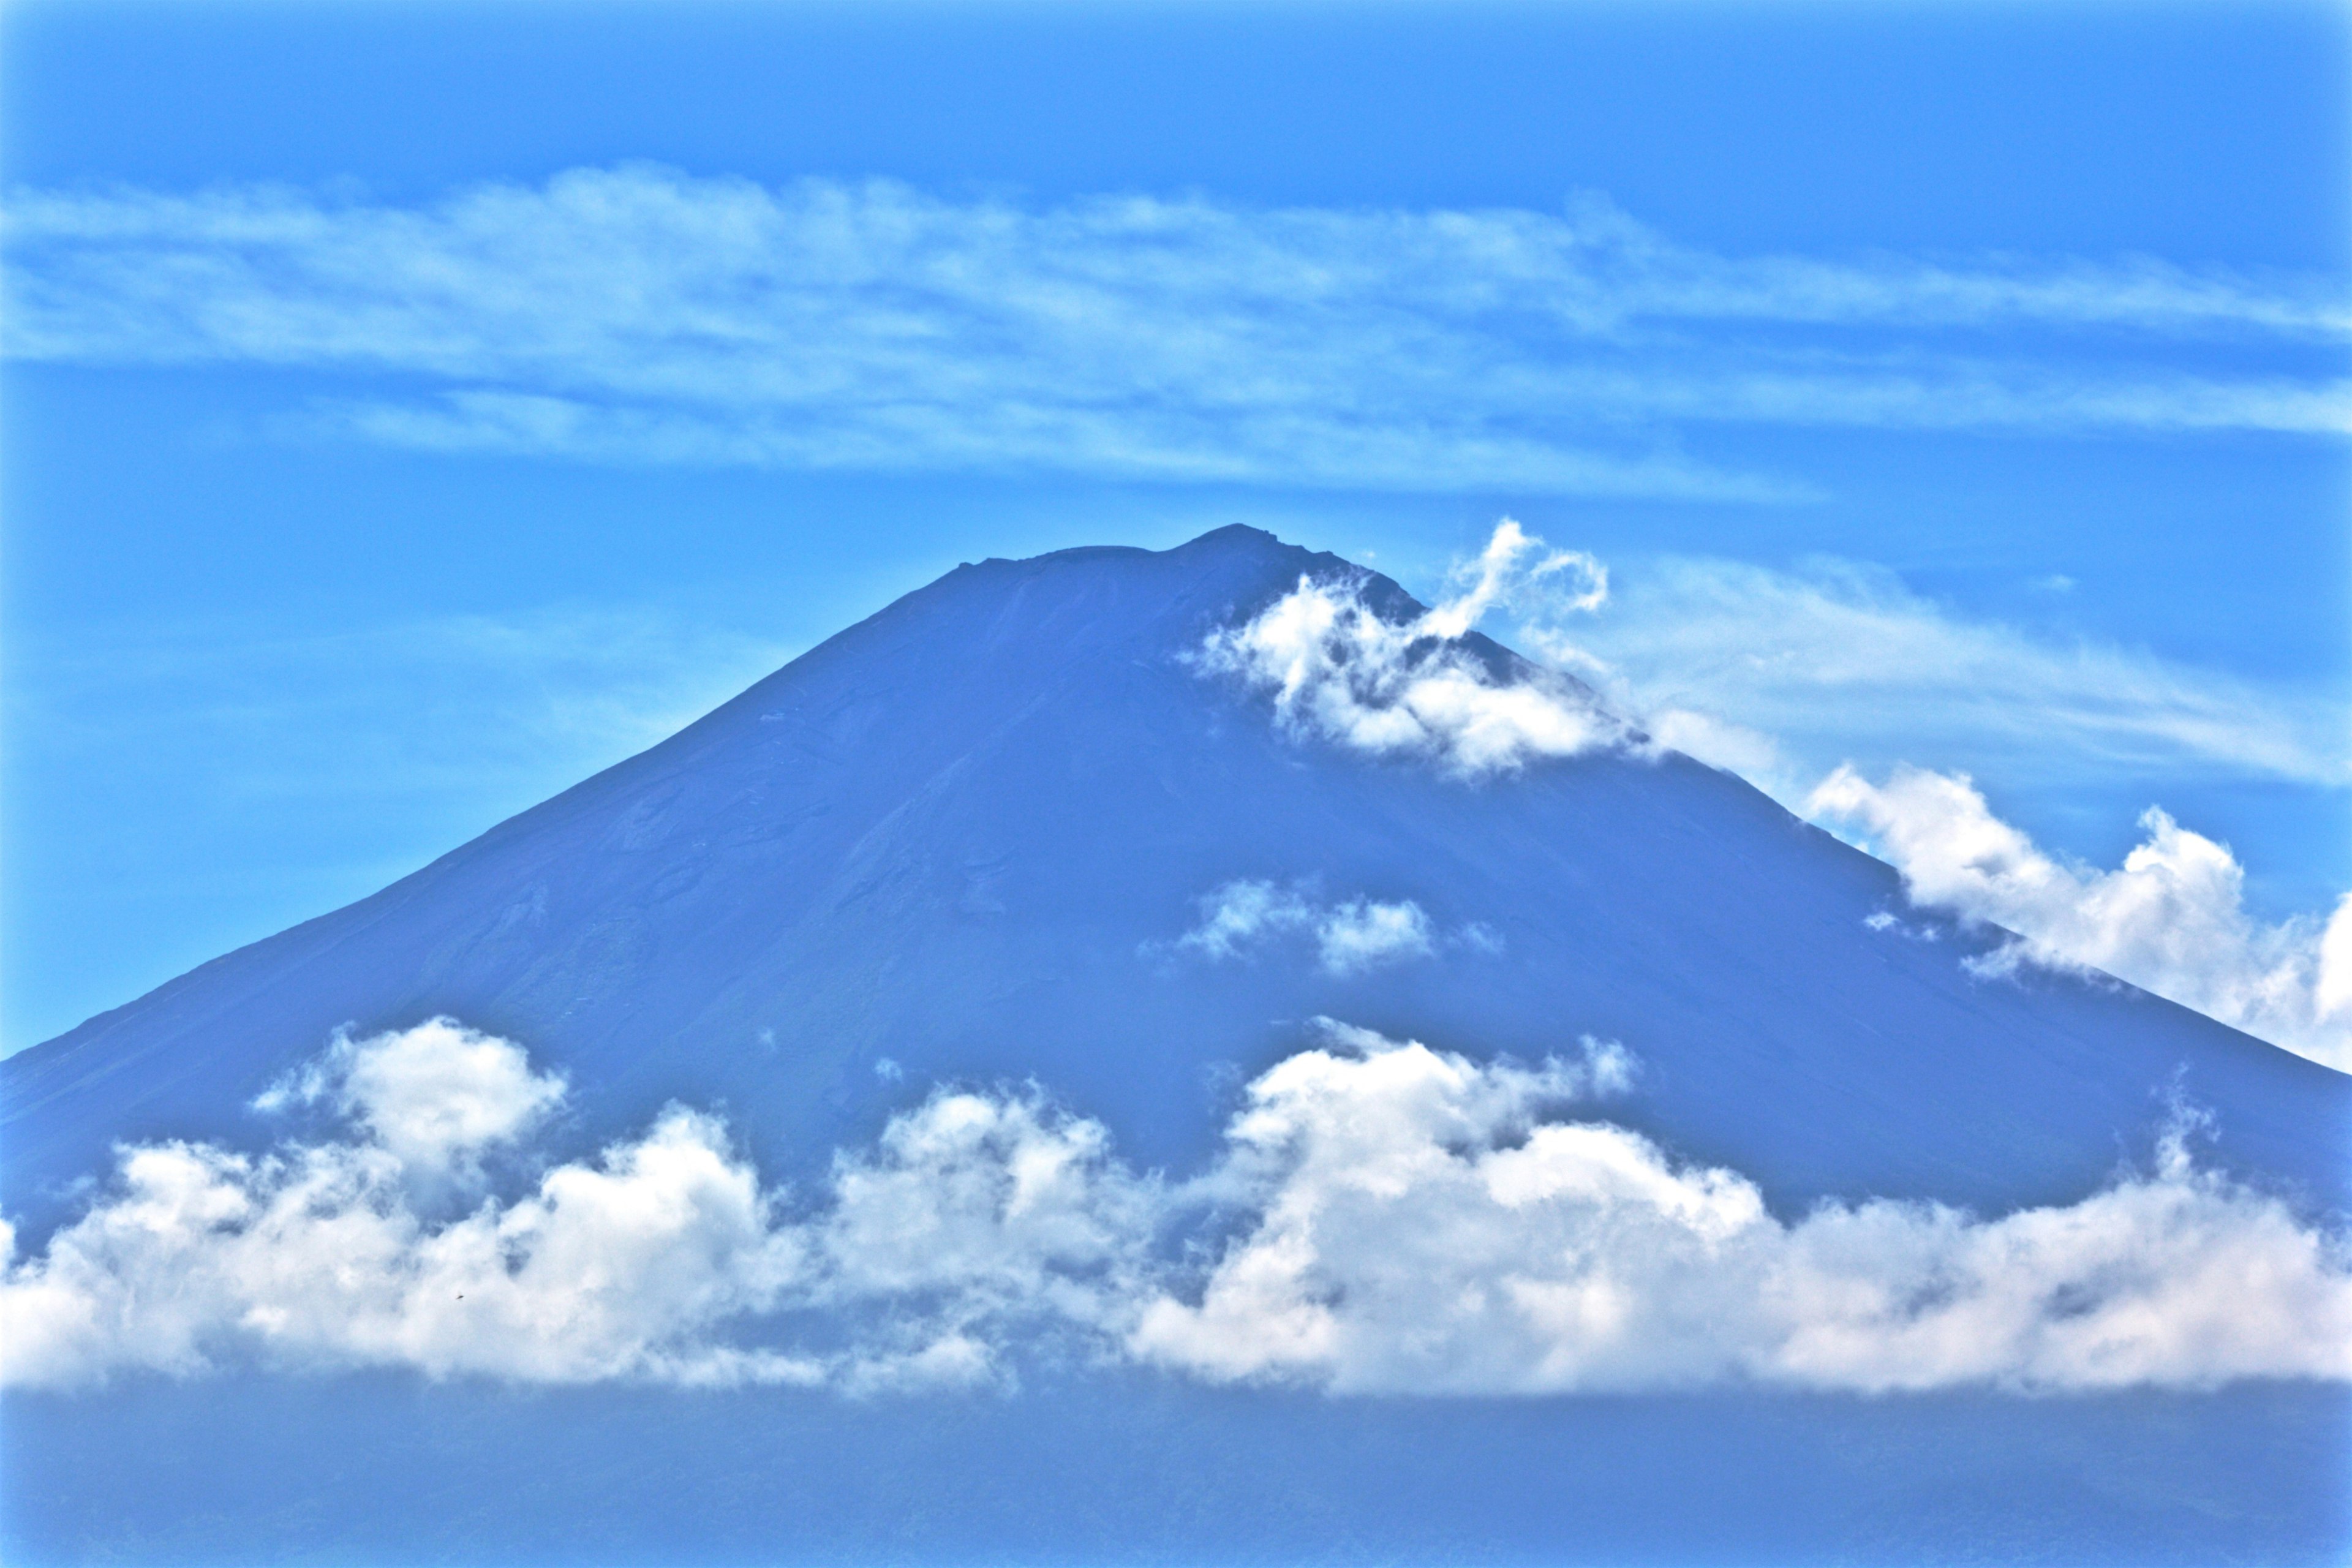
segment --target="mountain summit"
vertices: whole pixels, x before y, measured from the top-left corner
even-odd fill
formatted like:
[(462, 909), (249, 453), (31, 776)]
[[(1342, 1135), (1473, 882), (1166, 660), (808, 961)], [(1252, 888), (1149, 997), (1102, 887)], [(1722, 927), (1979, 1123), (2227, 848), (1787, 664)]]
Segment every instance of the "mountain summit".
[[(637, 1124), (667, 1099), (721, 1104), (766, 1164), (804, 1171), (931, 1080), (1038, 1079), (1151, 1163), (1190, 1162), (1217, 1131), (1222, 1087), (1294, 1050), (1324, 1016), (1468, 1054), (1539, 1058), (1589, 1037), (1622, 1045), (1635, 1079), (1622, 1118), (1684, 1153), (1752, 1175), (1777, 1205), (1876, 1194), (1999, 1206), (2080, 1196), (2147, 1144), (2171, 1093), (2214, 1112), (2219, 1158), (2343, 1203), (2352, 1080), (2103, 976), (1983, 979), (1962, 963), (2000, 936), (1908, 916), (1893, 870), (1798, 820), (1737, 777), (1638, 743), (1601, 744), (1470, 773), (1406, 751), (1370, 754), (1318, 733), (1206, 653), (1307, 580), (1344, 584), (1390, 634), (1423, 612), (1389, 580), (1237, 526), (1163, 552), (1103, 547), (963, 566), (803, 656), (667, 741), (515, 817), (370, 898), (226, 955), (0, 1065), (9, 1213), (50, 1217), (62, 1184), (101, 1168), (111, 1142), (181, 1135), (261, 1142), (251, 1101), (330, 1039), (448, 1016), (520, 1040), (572, 1080), (579, 1139)], [(1557, 681), (1473, 633), (1456, 646), (1497, 681)]]

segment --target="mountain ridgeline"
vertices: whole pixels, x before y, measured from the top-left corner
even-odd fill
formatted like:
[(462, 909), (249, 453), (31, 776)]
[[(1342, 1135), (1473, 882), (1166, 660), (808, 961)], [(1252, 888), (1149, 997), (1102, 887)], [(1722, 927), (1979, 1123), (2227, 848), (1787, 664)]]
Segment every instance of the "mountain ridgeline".
[[(1283, 731), (1265, 697), (1202, 669), (1197, 649), (1310, 576), (1363, 575), (1342, 561), (1232, 527), (1164, 552), (1108, 547), (964, 566), (829, 640), (666, 742), (515, 817), (370, 898), (226, 955), (0, 1065), (7, 1212), (37, 1225), (59, 1216), (65, 1184), (104, 1170), (113, 1142), (193, 1136), (257, 1147), (274, 1133), (251, 1100), (344, 1027), (362, 1034), (445, 1015), (520, 1041), (574, 1087), (569, 1137), (587, 1147), (677, 1100), (722, 1110), (767, 1169), (803, 1173), (940, 1081), (1033, 1080), (1110, 1126), (1131, 1157), (1182, 1170), (1209, 1149), (1237, 1080), (1305, 1044), (1324, 1016), (1479, 1057), (1571, 1052), (1583, 1036), (1621, 1042), (1636, 1063), (1633, 1090), (1608, 1112), (1687, 1158), (1732, 1165), (1791, 1210), (1827, 1196), (1932, 1197), (1986, 1209), (2079, 1197), (2147, 1150), (2174, 1095), (2213, 1114), (2213, 1162), (2343, 1205), (2352, 1079), (2102, 976), (1977, 977), (1960, 962), (2000, 937), (1911, 916), (1892, 869), (1798, 820), (1741, 780), (1680, 756), (1601, 750), (1474, 778)], [(1243, 879), (1419, 907), (1434, 938), (1410, 960), (1350, 972), (1287, 950), (1218, 956), (1180, 944), (1212, 890)], [(1398, 617), (1417, 608), (1393, 583), (1364, 575), (1368, 602)]]

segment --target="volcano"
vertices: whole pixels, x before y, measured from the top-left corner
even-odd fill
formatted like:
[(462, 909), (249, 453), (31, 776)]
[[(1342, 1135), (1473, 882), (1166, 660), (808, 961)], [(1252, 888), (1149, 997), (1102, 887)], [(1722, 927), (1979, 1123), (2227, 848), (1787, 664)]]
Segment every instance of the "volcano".
[[(1883, 918), (1906, 907), (1895, 871), (1798, 820), (1746, 783), (1684, 757), (1602, 750), (1476, 779), (1280, 732), (1264, 697), (1202, 673), (1196, 648), (1307, 579), (1360, 582), (1372, 608), (1402, 619), (1420, 610), (1395, 582), (1232, 526), (1163, 552), (1101, 547), (962, 566), (803, 656), (691, 726), (357, 903), (226, 955), (0, 1065), (9, 1212), (101, 1165), (110, 1142), (181, 1134), (253, 1140), (253, 1098), (340, 1028), (368, 1033), (446, 1015), (525, 1041), (582, 1089), (587, 1135), (607, 1134), (672, 1098), (724, 1104), (769, 1160), (786, 1167), (874, 1127), (892, 1093), (877, 1063), (918, 1080), (1034, 1077), (1100, 1118), (1152, 1163), (1192, 1160), (1217, 1127), (1213, 1079), (1283, 1056), (1318, 1015), (1477, 1055), (1542, 1056), (1589, 1034), (1621, 1042), (1643, 1066), (1635, 1119), (1678, 1150), (1754, 1174), (1777, 1202), (1879, 1194), (2000, 1206), (2080, 1194), (2144, 1139), (2176, 1089), (2217, 1115), (2222, 1157), (2344, 1199), (2352, 1080), (2099, 974), (1988, 981), (1963, 966), (2000, 935)], [(1205, 894), (1237, 879), (1319, 885), (1329, 895), (1413, 901), (1437, 930), (1482, 932), (1483, 945), (1358, 974), (1282, 962), (1192, 962), (1170, 952)], [(1516, 658), (1473, 634), (1477, 653), (1508, 676)]]
[[(1391, 581), (1234, 526), (1164, 552), (1104, 547), (963, 566), (818, 647), (670, 739), (501, 825), (371, 898), (223, 957), (0, 1065), (9, 1212), (26, 1214), (126, 1138), (257, 1135), (248, 1103), (340, 1027), (364, 1034), (445, 1014), (527, 1043), (579, 1087), (589, 1137), (631, 1124), (670, 1098), (726, 1105), (768, 1160), (788, 1168), (877, 1125), (896, 1072), (917, 1080), (1034, 1078), (1107, 1121), (1144, 1159), (1196, 1158), (1218, 1125), (1214, 1082), (1289, 1051), (1318, 1015), (1474, 1054), (1539, 1057), (1590, 1035), (1621, 1042), (1643, 1065), (1635, 1121), (1679, 1151), (1752, 1174), (1778, 1202), (1914, 1194), (1995, 1208), (2079, 1194), (2145, 1140), (2176, 1090), (2216, 1114), (2222, 1158), (2345, 1198), (2352, 1079), (2103, 976), (1981, 979), (1962, 963), (2001, 935), (1909, 919), (1893, 870), (1795, 818), (1745, 782), (1683, 757), (1602, 750), (1473, 780), (1281, 731), (1265, 699), (1200, 668), (1203, 638), (1258, 613), (1302, 579), (1357, 582), (1375, 609), (1402, 620), (1421, 609)], [(1475, 931), (1485, 942), (1361, 973), (1270, 961), (1205, 963), (1171, 952), (1206, 893), (1240, 879), (1417, 905), (1437, 931)], [(1476, 653), (1507, 675), (1515, 657), (1473, 634)]]
[[(1423, 625), (1424, 606), (1374, 573), (1234, 526), (1164, 552), (1101, 547), (964, 565), (818, 647), (665, 742), (520, 815), (370, 898), (222, 957), (0, 1065), (5, 1206), (25, 1247), (71, 1216), (116, 1146), (188, 1139), (257, 1152), (278, 1132), (255, 1104), (334, 1038), (405, 1030), (442, 1016), (524, 1044), (570, 1087), (558, 1152), (593, 1152), (678, 1102), (719, 1110), (762, 1170), (806, 1183), (932, 1085), (1034, 1083), (1100, 1123), (1141, 1166), (1182, 1173), (1212, 1158), (1238, 1083), (1297, 1053), (1334, 1019), (1482, 1063), (1606, 1050), (1633, 1081), (1610, 1118), (1685, 1160), (1739, 1172), (1780, 1216), (1872, 1199), (1922, 1199), (1985, 1214), (2077, 1202), (2140, 1161), (2183, 1103), (2204, 1116), (2212, 1168), (2322, 1214), (2352, 1202), (2352, 1079), (2101, 974), (1988, 970), (2007, 934), (1913, 911), (1895, 870), (1798, 819), (1740, 778), (1651, 744), (1585, 690), (1472, 632), (1446, 640), (1498, 690), (1532, 689), (1591, 715), (1605, 741), (1475, 770), (1318, 731), (1210, 653), (1306, 584), (1343, 593), (1390, 628)], [(2347, 1533), (2336, 1476), (2347, 1450), (2341, 1391), (2301, 1383), (2038, 1401), (1976, 1391), (1895, 1403), (1747, 1390), (1650, 1400), (1348, 1405), (1297, 1392), (1186, 1389), (1121, 1373), (1003, 1403), (859, 1405), (816, 1394), (592, 1389), (534, 1395), (394, 1382), (142, 1384), (99, 1396), (11, 1396), (10, 1555), (190, 1562), (255, 1554), (517, 1561), (1815, 1560), (2331, 1558)], [(307, 1510), (313, 1492), (346, 1500), (333, 1530)], [(519, 1494), (540, 1500), (528, 1529), (497, 1510)], [(1688, 1506), (1693, 1472), (1713, 1476), (1710, 1504)]]

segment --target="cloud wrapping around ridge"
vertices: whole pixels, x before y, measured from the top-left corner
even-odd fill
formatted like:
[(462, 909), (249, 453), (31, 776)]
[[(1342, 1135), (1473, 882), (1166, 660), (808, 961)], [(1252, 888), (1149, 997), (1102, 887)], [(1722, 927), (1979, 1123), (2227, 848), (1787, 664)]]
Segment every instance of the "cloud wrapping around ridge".
[(1414, 958), (1435, 955), (1436, 931), (1425, 910), (1414, 900), (1384, 901), (1365, 898), (1320, 902), (1307, 884), (1280, 885), (1266, 879), (1237, 879), (1222, 885), (1201, 900), (1202, 921), (1175, 942), (1174, 948), (1216, 962), (1253, 955), (1256, 951), (1293, 935), (1304, 935), (1314, 942), (1320, 969), (1335, 976), (1346, 976)]
[(1843, 766), (1818, 785), (1807, 805), (1812, 816), (1860, 825), (1873, 847), (1898, 868), (1914, 903), (2006, 928), (2015, 935), (1974, 967), (1987, 974), (2010, 973), (2021, 965), (2108, 973), (2339, 1069), (2352, 1070), (2352, 895), (2346, 895), (2330, 917), (2303, 916), (2273, 925), (2252, 918), (2242, 902), (2243, 871), (2227, 847), (2180, 826), (2163, 811), (2151, 807), (2139, 820), (2147, 836), (2113, 871), (2072, 864), (2048, 855), (2019, 829), (1997, 818), (1968, 776), (1898, 766), (1881, 785)]
[(2309, 369), (2189, 371), (2148, 346), (2259, 342), (2295, 354), (2352, 332), (2352, 305), (2336, 280), (2191, 271), (2154, 261), (1940, 264), (1899, 258), (1725, 258), (1673, 242), (1591, 195), (1559, 212), (1251, 209), (1199, 198), (1103, 197), (1045, 207), (943, 199), (888, 182), (803, 181), (778, 187), (635, 165), (562, 172), (541, 184), (480, 184), (415, 207), (335, 201), (282, 187), (12, 193), (5, 216), (9, 352), (30, 360), (109, 363), (243, 363), (425, 377), (427, 392), (320, 405), (309, 424), (398, 446), (630, 460), (871, 469), (1044, 468), (1154, 479), (1297, 483), (1411, 489), (1486, 487), (1749, 501), (1803, 500), (1805, 484), (1715, 467), (1684, 454), (1675, 433), (1697, 424), (2045, 431), (2238, 429), (2339, 433), (2352, 424), (2352, 394)]
[(1277, 724), (1293, 735), (1314, 735), (1356, 751), (1429, 756), (1451, 773), (1469, 776), (1509, 771), (1538, 758), (1569, 756), (1627, 742), (1631, 732), (1580, 683), (1557, 672), (1516, 660), (1499, 671), (1464, 638), (1490, 609), (1511, 608), (1527, 616), (1588, 612), (1607, 600), (1607, 573), (1591, 556), (1551, 549), (1506, 518), (1480, 556), (1455, 573), (1456, 594), (1407, 622), (1386, 618), (1366, 601), (1362, 581), (1318, 582), (1303, 575), (1296, 588), (1242, 626), (1219, 628), (1205, 638), (1194, 659), (1202, 674), (1234, 678), (1273, 697)]
[(2305, 1225), (2282, 1201), (2199, 1167), (2177, 1125), (2155, 1163), (2074, 1205), (1984, 1218), (1930, 1204), (1827, 1205), (1784, 1223), (1741, 1174), (1681, 1163), (1643, 1137), (1589, 1115), (1636, 1076), (1622, 1048), (1588, 1040), (1579, 1058), (1487, 1064), (1341, 1026), (1248, 1084), (1216, 1159), (1189, 1182), (1138, 1173), (1116, 1158), (1107, 1130), (1029, 1091), (940, 1090), (893, 1119), (872, 1148), (838, 1153), (820, 1193), (767, 1189), (715, 1119), (673, 1105), (643, 1133), (497, 1191), (495, 1151), (561, 1103), (561, 1081), (530, 1072), (521, 1047), (440, 1022), (330, 1049), (316, 1081), (343, 1135), (255, 1157), (180, 1142), (123, 1149), (113, 1184), (35, 1257), (9, 1259), (0, 1295), (0, 1382), (73, 1389), (124, 1373), (385, 1366), (525, 1383), (798, 1384), (866, 1394), (1004, 1383), (1027, 1358), (1146, 1365), (1211, 1382), (1287, 1383), (1347, 1394), (1534, 1394), (1756, 1384), (1821, 1389), (2206, 1387), (2244, 1377), (2352, 1378), (2352, 1255), (2343, 1236)]

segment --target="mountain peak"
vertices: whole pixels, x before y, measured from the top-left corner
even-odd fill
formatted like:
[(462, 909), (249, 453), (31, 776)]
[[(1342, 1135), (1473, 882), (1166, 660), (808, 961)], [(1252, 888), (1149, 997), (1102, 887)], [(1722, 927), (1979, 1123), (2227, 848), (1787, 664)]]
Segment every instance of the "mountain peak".
[[(1628, 1119), (1688, 1157), (1748, 1172), (1779, 1204), (1871, 1194), (2000, 1205), (2079, 1196), (2105, 1178), (2182, 1064), (2247, 1163), (2340, 1194), (2349, 1080), (2149, 996), (2064, 977), (1990, 985), (1960, 963), (1998, 938), (1954, 929), (1915, 942), (1867, 923), (1903, 896), (1893, 870), (1801, 824), (1741, 781), (1666, 752), (1612, 747), (1468, 778), (1407, 754), (1370, 755), (1292, 732), (1261, 695), (1190, 656), (1309, 578), (1349, 580), (1385, 619), (1421, 613), (1396, 584), (1242, 524), (1162, 552), (1105, 546), (961, 567), (833, 637), (663, 743), (513, 818), (370, 898), (224, 957), (0, 1065), (7, 1209), (34, 1223), (118, 1141), (205, 1136), (253, 1147), (271, 1131), (247, 1107), (336, 1031), (404, 1028), (442, 1014), (518, 1040), (579, 1087), (577, 1136), (590, 1141), (637, 1124), (667, 1100), (724, 1104), (765, 1164), (803, 1171), (927, 1082), (1035, 1079), (1108, 1123), (1142, 1160), (1182, 1165), (1206, 1150), (1224, 1113), (1215, 1087), (1297, 1049), (1318, 1016), (1475, 1054), (1542, 1059), (1588, 1036), (1619, 1042), (1642, 1067)], [(1415, 940), (1368, 968), (1274, 948), (1222, 960), (1188, 937), (1221, 890), (1243, 886), (1342, 908), (1407, 910)], [(1475, 638), (1497, 679), (1527, 667)]]

